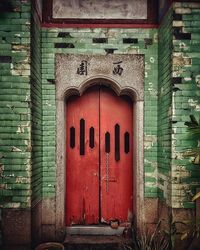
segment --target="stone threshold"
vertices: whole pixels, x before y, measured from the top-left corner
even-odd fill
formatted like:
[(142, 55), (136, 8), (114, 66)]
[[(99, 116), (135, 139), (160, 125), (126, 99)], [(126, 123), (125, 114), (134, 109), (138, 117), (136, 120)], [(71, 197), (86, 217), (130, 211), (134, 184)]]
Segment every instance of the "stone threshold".
[(72, 250), (77, 249), (86, 250), (90, 249), (95, 250), (110, 250), (127, 249), (122, 247), (131, 246), (132, 241), (131, 239), (127, 239), (121, 236), (108, 236), (86, 235), (88, 236), (80, 235), (70, 235), (66, 237), (63, 243), (66, 249)]

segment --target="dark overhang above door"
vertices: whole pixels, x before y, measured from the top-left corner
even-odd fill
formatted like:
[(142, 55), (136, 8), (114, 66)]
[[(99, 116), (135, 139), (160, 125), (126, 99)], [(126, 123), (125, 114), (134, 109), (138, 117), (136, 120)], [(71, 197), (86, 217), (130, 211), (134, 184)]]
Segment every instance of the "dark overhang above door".
[(128, 0), (124, 1), (118, 0), (100, 0), (102, 1), (96, 0), (67, 0), (69, 1), (63, 0), (53, 0), (52, 13), (53, 18), (57, 18), (88, 19), (143, 19), (147, 19), (147, 0)]
[(157, 24), (158, 10), (158, 0), (120, 0), (112, 0), (108, 1), (104, 0), (100, 1), (95, 0), (91, 1), (87, 0), (43, 0), (43, 22), (46, 23), (69, 24), (97, 24), (137, 24)]
[[(173, 2), (183, 2), (186, 0), (120, 0), (112, 0), (108, 1), (104, 0), (100, 1), (94, 0), (35, 0), (33, 3), (39, 16), (42, 21), (43, 27), (54, 27), (63, 28), (67, 27), (78, 28), (157, 28), (159, 24), (167, 12)], [(199, 0), (193, 0), (190, 2), (199, 2)], [(90, 3), (92, 7), (88, 7)]]

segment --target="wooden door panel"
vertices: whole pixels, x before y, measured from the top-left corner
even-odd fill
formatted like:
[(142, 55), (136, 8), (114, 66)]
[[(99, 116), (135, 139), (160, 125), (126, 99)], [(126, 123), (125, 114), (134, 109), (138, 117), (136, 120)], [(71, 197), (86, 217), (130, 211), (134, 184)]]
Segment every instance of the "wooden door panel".
[[(133, 116), (132, 101), (126, 97), (119, 97), (112, 91), (105, 87), (96, 87), (89, 89), (82, 97), (74, 96), (69, 98), (66, 107), (66, 128), (67, 132), (66, 145), (66, 220), (66, 224), (69, 225), (79, 224), (84, 225), (97, 224), (101, 222), (109, 222), (116, 219), (123, 223), (131, 220), (133, 208), (133, 170), (132, 166), (133, 162), (133, 130), (132, 126), (133, 122)], [(107, 147), (105, 147), (105, 134), (107, 137)]]
[[(101, 221), (108, 222), (116, 219), (122, 222), (130, 221), (132, 217), (133, 205), (133, 186), (132, 182), (133, 178), (133, 172), (132, 168), (133, 160), (132, 154), (133, 150), (133, 130), (132, 126), (133, 122), (133, 112), (132, 103), (129, 98), (119, 97), (112, 91), (105, 88), (101, 88), (100, 99), (100, 129), (101, 143), (100, 147), (101, 165)], [(110, 152), (108, 157), (105, 151), (105, 133), (110, 132)], [(125, 132), (129, 138), (129, 142), (125, 149)], [(115, 141), (115, 137), (119, 132), (119, 141)], [(107, 170), (106, 161), (109, 161)], [(119, 152), (115, 152), (119, 147)], [(107, 181), (107, 174), (109, 178)]]
[[(66, 107), (66, 128), (67, 132), (66, 145), (66, 199), (66, 224), (68, 225), (79, 224), (86, 225), (99, 223), (99, 91), (96, 89), (89, 89), (82, 97), (74, 96), (69, 98)], [(81, 140), (84, 140), (83, 143), (84, 148), (81, 149)], [(75, 131), (75, 143), (74, 140), (74, 129)], [(85, 136), (83, 133), (85, 130)]]

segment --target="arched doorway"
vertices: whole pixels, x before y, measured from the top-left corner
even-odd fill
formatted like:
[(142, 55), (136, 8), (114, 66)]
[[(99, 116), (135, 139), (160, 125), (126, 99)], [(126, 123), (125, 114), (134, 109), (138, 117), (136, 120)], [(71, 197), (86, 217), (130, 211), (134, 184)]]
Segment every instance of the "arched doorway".
[[(134, 129), (133, 144), (133, 158), (132, 167), (134, 171), (132, 183), (133, 185), (133, 208), (134, 220), (138, 228), (142, 229), (144, 225), (144, 155), (143, 151), (144, 147), (143, 137), (144, 133), (144, 56), (142, 55), (97, 55), (94, 54), (88, 55), (57, 54), (56, 57), (56, 182), (55, 186), (56, 190), (55, 200), (52, 200), (51, 204), (55, 209), (55, 234), (57, 240), (63, 239), (65, 233), (71, 233), (72, 228), (74, 233), (88, 233), (91, 227), (92, 232), (96, 231), (96, 233), (105, 234), (105, 227), (98, 227), (94, 230), (94, 226), (78, 226), (75, 231), (75, 227), (66, 227), (66, 180), (67, 176), (66, 167), (66, 135), (66, 100), (73, 95), (78, 95), (82, 96), (90, 87), (101, 84), (110, 88), (119, 96), (127, 95), (131, 97), (132, 101), (132, 111), (134, 111), (134, 117), (132, 125)], [(124, 72), (121, 76), (113, 74), (112, 66), (114, 61), (123, 61), (124, 68)], [(86, 60), (90, 68), (87, 75), (81, 75), (77, 74), (77, 68), (82, 60)], [(107, 231), (110, 227), (106, 227)]]
[(117, 96), (115, 92), (106, 86), (98, 85), (87, 89), (82, 96), (71, 96), (67, 99), (66, 108), (66, 198), (66, 226), (79, 225), (97, 225), (103, 223), (110, 224), (111, 221), (116, 221), (121, 225), (131, 222), (134, 207), (133, 196), (134, 192), (133, 173), (134, 169), (133, 164), (133, 104), (131, 99), (127, 95)]

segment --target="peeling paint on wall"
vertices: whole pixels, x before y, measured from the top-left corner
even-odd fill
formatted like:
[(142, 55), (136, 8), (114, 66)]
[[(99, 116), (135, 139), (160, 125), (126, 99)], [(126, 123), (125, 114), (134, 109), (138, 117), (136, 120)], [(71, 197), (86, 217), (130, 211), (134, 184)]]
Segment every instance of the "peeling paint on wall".
[(198, 87), (200, 87), (200, 75), (196, 75), (195, 77), (195, 81), (196, 81)]
[(153, 86), (155, 85), (151, 82), (149, 82), (149, 85), (148, 90), (151, 96), (156, 97), (157, 97), (158, 92), (157, 89), (156, 90)]
[(0, 57), (5, 59), (0, 61), (0, 77), (1, 87), (0, 104), (1, 108), (0, 125), (0, 143), (4, 156), (1, 160), (0, 170), (1, 180), (0, 189), (3, 189), (0, 207), (5, 208), (26, 208), (30, 207), (30, 202), (26, 203), (26, 200), (30, 199), (31, 194), (30, 189), (30, 175), (27, 174), (25, 168), (25, 164), (28, 159), (30, 160), (31, 155), (26, 149), (25, 141), (30, 144), (31, 137), (30, 134), (30, 112), (31, 114), (30, 108), (24, 98), (29, 94), (30, 96), (30, 15), (31, 4), (30, 1), (12, 1), (12, 11), (6, 11), (1, 19), (0, 31), (2, 35), (0, 45)]
[(4, 166), (1, 162), (0, 164), (0, 178), (3, 177), (4, 167)]
[(19, 148), (14, 146), (13, 145), (11, 151), (14, 152), (21, 152), (23, 151)]
[(198, 111), (200, 111), (200, 105), (198, 100), (195, 100), (191, 98), (189, 98), (188, 101), (189, 106), (194, 108)]
[(30, 178), (27, 178), (18, 176), (17, 178), (16, 176), (16, 181), (14, 182), (19, 183), (30, 183)]
[(154, 146), (154, 145), (157, 141), (157, 136), (151, 135), (145, 135), (144, 140), (144, 148), (147, 150)]

